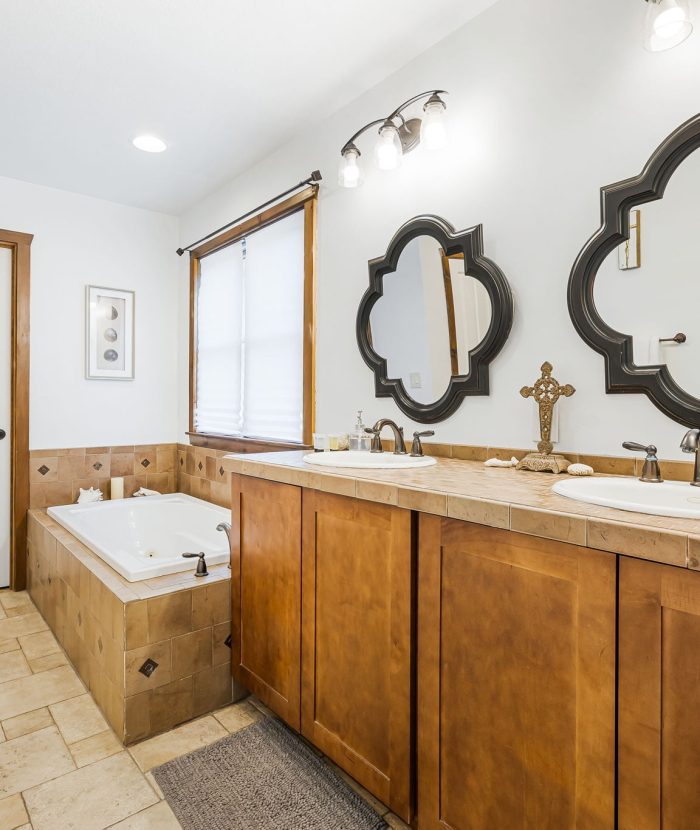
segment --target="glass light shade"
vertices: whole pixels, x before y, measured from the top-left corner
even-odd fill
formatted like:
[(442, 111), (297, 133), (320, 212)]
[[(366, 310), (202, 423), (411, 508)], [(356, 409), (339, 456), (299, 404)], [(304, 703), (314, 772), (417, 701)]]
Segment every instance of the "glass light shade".
[(447, 142), (447, 117), (445, 104), (441, 101), (429, 101), (424, 107), (424, 113), (421, 126), (421, 142), (427, 149), (434, 150), (438, 150), (444, 148)]
[(347, 188), (354, 188), (360, 185), (362, 181), (361, 169), (359, 163), (359, 151), (354, 148), (350, 148), (343, 153), (339, 167), (338, 180), (341, 186)]
[(693, 30), (692, 17), (688, 0), (647, 0), (647, 10), (645, 26), (644, 44), (646, 49), (653, 52), (668, 50), (678, 45), (688, 38)]
[(378, 168), (384, 170), (393, 170), (398, 168), (401, 163), (403, 152), (400, 139), (397, 128), (392, 124), (387, 124), (381, 127), (375, 148), (375, 159)]

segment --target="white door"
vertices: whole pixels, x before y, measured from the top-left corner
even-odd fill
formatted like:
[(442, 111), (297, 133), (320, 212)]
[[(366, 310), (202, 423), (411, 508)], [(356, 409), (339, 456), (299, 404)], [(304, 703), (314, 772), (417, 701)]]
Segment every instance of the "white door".
[(9, 586), (10, 566), (10, 506), (11, 466), (10, 425), (11, 403), (11, 337), (12, 253), (10, 249), (0, 247), (0, 437), (3, 431), (7, 433), (0, 443), (0, 588)]

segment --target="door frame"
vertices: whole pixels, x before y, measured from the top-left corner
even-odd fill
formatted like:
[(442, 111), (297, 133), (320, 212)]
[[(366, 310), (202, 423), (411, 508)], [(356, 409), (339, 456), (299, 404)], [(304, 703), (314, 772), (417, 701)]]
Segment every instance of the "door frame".
[(27, 554), (27, 514), (29, 507), (29, 409), (30, 297), (30, 249), (34, 235), (0, 229), (0, 247), (12, 250), (11, 331), (11, 418), (10, 422), (11, 470), (10, 586), (14, 591), (26, 588)]

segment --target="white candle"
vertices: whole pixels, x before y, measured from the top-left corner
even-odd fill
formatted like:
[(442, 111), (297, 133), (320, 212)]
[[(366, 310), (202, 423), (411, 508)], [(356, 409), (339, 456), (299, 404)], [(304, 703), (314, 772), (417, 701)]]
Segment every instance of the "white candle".
[(122, 499), (124, 496), (124, 477), (115, 477), (111, 479), (110, 496), (111, 499)]

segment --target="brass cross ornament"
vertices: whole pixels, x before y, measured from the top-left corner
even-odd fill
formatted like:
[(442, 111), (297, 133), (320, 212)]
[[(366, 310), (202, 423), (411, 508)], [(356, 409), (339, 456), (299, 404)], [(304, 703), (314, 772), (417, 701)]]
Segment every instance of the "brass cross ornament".
[(551, 435), (554, 406), (561, 397), (571, 397), (576, 391), (572, 384), (562, 385), (552, 376), (553, 365), (546, 361), (541, 368), (542, 375), (533, 386), (524, 386), (519, 393), (525, 398), (532, 397), (538, 405), (539, 409), (540, 432), (541, 438), (537, 445), (538, 451), (543, 455), (548, 455), (552, 453), (553, 447), (551, 440)]

